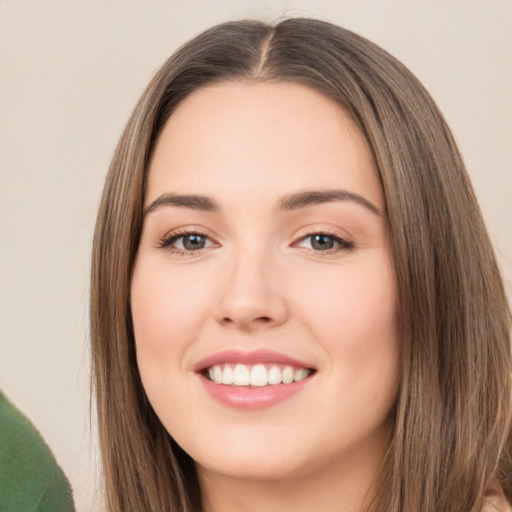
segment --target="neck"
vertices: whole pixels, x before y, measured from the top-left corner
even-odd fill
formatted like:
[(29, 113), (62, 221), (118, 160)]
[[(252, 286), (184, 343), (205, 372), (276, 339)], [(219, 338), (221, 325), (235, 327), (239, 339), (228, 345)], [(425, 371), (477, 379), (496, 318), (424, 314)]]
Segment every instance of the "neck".
[(376, 468), (380, 467), (382, 458), (378, 462), (366, 460), (366, 464), (338, 464), (334, 463), (323, 471), (310, 471), (304, 474), (288, 475), (284, 478), (271, 480), (238, 478), (231, 475), (221, 474), (198, 467), (198, 473), (203, 501), (203, 512), (284, 512), (310, 512), (314, 510), (325, 512), (366, 512), (375, 494), (378, 472)]

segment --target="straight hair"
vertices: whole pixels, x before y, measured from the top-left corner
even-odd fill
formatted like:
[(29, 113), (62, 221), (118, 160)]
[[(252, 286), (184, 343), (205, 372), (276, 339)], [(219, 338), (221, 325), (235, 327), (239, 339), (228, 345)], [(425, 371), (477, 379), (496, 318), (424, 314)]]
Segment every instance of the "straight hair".
[(511, 367), (510, 344), (511, 317), (502, 280), (484, 223), (461, 157), (446, 122), (426, 90), (405, 66), (373, 43), (345, 29), (322, 21), (295, 17), (274, 25), (250, 20), (225, 23), (204, 32), (179, 49), (154, 76), (129, 119), (117, 146), (106, 181), (94, 235), (91, 277), (91, 347), (107, 510), (198, 512), (201, 508), (201, 496), (193, 461), (171, 438), (149, 404), (138, 372), (130, 307), (131, 276), (141, 232), (148, 165), (158, 136), (177, 105), (196, 89), (220, 82), (289, 82), (305, 85), (334, 101), (356, 121), (372, 153), (384, 194), (397, 287), (401, 364), (399, 389), (393, 412), (393, 429), (388, 453), (372, 488), (371, 510), (402, 512), (482, 512), (487, 495), (500, 486), (510, 502), (512, 498), (512, 456), (510, 387)]

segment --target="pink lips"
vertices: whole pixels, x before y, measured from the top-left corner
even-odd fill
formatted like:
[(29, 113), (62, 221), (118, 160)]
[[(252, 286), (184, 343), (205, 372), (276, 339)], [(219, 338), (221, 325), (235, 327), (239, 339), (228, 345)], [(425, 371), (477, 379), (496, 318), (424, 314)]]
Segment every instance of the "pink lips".
[(231, 350), (217, 353), (202, 360), (193, 367), (206, 391), (217, 401), (233, 408), (245, 410), (257, 410), (274, 405), (292, 396), (308, 385), (311, 380), (311, 376), (301, 381), (288, 384), (269, 385), (264, 387), (243, 387), (220, 384), (213, 382), (205, 377), (204, 370), (216, 364), (243, 364), (247, 365), (262, 364), (271, 364), (288, 365), (298, 368), (311, 368), (311, 366), (296, 359), (272, 351), (262, 350), (247, 352)]

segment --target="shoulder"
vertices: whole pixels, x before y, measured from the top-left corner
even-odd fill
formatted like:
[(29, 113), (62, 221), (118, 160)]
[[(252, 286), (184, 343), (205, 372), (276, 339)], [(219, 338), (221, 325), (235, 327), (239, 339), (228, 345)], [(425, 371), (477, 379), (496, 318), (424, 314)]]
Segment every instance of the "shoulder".
[(512, 512), (512, 505), (510, 504), (500, 488), (493, 488), (486, 493), (485, 504), (482, 512)]

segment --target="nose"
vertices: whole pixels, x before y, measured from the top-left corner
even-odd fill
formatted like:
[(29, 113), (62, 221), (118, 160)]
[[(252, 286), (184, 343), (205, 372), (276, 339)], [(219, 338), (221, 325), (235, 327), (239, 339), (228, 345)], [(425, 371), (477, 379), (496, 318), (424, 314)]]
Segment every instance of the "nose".
[(288, 319), (288, 310), (285, 291), (281, 285), (281, 281), (278, 277), (279, 272), (268, 258), (260, 257), (256, 254), (250, 254), (246, 253), (234, 258), (222, 279), (221, 293), (218, 302), (215, 307), (215, 317), (217, 321), (227, 327), (234, 327), (246, 331), (251, 331), (279, 326)]

